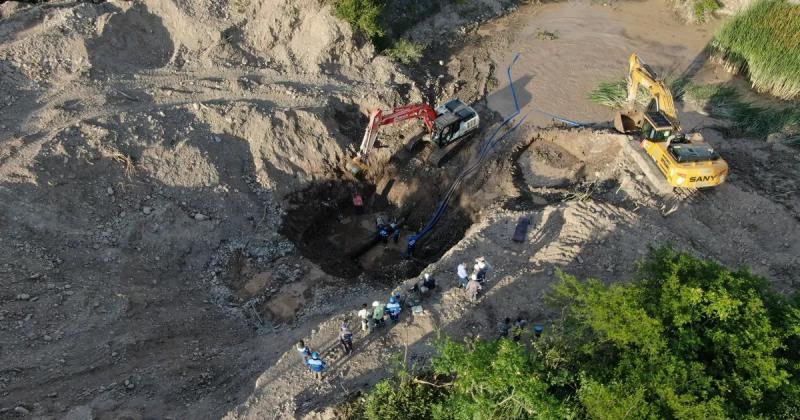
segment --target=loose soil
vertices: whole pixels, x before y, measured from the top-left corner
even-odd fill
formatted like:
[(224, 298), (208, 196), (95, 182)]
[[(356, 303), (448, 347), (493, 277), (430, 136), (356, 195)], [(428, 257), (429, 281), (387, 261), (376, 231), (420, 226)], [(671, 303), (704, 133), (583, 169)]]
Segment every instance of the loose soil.
[[(649, 245), (669, 243), (732, 266), (748, 265), (784, 292), (796, 289), (800, 228), (796, 149), (749, 139), (728, 139), (707, 128), (707, 116), (682, 105), (680, 115), (726, 157), (733, 171), (726, 185), (704, 192), (665, 192), (653, 184), (636, 160), (632, 140), (599, 128), (563, 129), (536, 110), (604, 125), (612, 115), (583, 98), (598, 81), (622, 77), (630, 51), (637, 51), (659, 70), (714, 72), (701, 51), (714, 25), (683, 26), (662, 1), (603, 4), (579, 1), (515, 7), (491, 0), (467, 5), (448, 4), (407, 31), (428, 46), (422, 63), (409, 68), (390, 63), (316, 0), (140, 0), (66, 3), (0, 8), (0, 289), (0, 418), (333, 418), (336, 405), (386, 376), (390, 356), (402, 351), (408, 362), (425, 363), (431, 355), (430, 341), (439, 334), (491, 336), (496, 320), (520, 314), (543, 324), (552, 316), (540, 297), (556, 279), (556, 269), (609, 282), (625, 280)], [(437, 103), (455, 96), (475, 105), (484, 129), (439, 168), (426, 162), (431, 146), (403, 147), (420, 127), (410, 122), (383, 130), (367, 174), (355, 179), (344, 168), (358, 146), (369, 110), (428, 100)], [(408, 260), (402, 256), (407, 237), (425, 225), (443, 194), (512, 107), (504, 69), (515, 51), (523, 54), (513, 71), (527, 123), (501, 145), (479, 171), (464, 182), (444, 217)], [(440, 285), (423, 303), (424, 312), (368, 337), (357, 331), (354, 355), (342, 355), (336, 339), (342, 321), (355, 327), (354, 310), (411, 286), (422, 272), (434, 275)], [(494, 268), (478, 305), (469, 304), (455, 285), (455, 266), (484, 255)], [(322, 383), (312, 380), (292, 347), (302, 338), (331, 365)], [(378, 215), (404, 220), (399, 242), (368, 247)], [(532, 220), (525, 243), (509, 239), (520, 216)], [(355, 189), (364, 194), (368, 210), (356, 216), (350, 200)], [(513, 12), (480, 25), (474, 22)]]

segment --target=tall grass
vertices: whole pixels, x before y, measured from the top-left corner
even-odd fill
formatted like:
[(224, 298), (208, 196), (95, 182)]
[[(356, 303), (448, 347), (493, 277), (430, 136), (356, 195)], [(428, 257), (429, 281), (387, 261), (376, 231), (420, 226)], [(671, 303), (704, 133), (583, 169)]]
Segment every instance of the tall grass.
[[(621, 109), (627, 107), (627, 80), (621, 80), (601, 82), (596, 89), (592, 90), (588, 95), (588, 99), (598, 104), (612, 108)], [(667, 77), (666, 81), (672, 93), (675, 100), (679, 100), (683, 95), (688, 82), (684, 79), (680, 78)], [(645, 89), (640, 88), (637, 94), (636, 102), (640, 107), (644, 107), (648, 105), (651, 97)]]
[(721, 128), (729, 135), (739, 137), (752, 137), (763, 138), (770, 134), (779, 133), (783, 135), (790, 144), (800, 144), (800, 109), (795, 108), (779, 109), (773, 109), (758, 106), (743, 100), (733, 87), (721, 85), (689, 85), (686, 90), (686, 99), (701, 106), (713, 117), (728, 120), (729, 125)]
[(708, 17), (721, 8), (720, 3), (716, 0), (695, 0), (693, 4), (693, 12), (694, 18), (696, 23), (702, 23), (706, 21)]
[(754, 89), (771, 94), (783, 99), (792, 99), (800, 97), (800, 6), (790, 4), (785, 0), (759, 0), (750, 7), (736, 15), (717, 31), (711, 45), (721, 59), (734, 71), (747, 73)]

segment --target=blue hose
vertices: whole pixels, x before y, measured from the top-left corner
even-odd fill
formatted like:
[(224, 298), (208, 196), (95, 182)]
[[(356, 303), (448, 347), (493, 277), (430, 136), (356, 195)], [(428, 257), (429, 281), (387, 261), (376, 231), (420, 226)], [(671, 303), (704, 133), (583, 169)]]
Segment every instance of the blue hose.
[(434, 214), (424, 228), (409, 238), (406, 252), (407, 256), (411, 256), (416, 243), (431, 231), (445, 212), (452, 197), (465, 178), (480, 166), (495, 147), (517, 129), (524, 121), (527, 117), (524, 117), (500, 136), (499, 138), (495, 138), (501, 130), (509, 124), (512, 120), (518, 116), (521, 112), (513, 82), (512, 73), (512, 68), (521, 55), (517, 52), (507, 70), (507, 75), (511, 92), (515, 107), (515, 111), (504, 119), (504, 120), (494, 131), (481, 147), (476, 162), (463, 170), (453, 182), (441, 200)]

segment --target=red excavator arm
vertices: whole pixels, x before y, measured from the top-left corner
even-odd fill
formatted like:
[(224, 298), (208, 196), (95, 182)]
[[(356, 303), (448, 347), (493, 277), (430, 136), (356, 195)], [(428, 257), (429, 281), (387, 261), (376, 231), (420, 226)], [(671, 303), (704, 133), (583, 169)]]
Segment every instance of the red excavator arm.
[(369, 123), (359, 149), (358, 156), (363, 162), (372, 148), (377, 137), (380, 127), (386, 125), (415, 118), (422, 118), (428, 130), (432, 132), (434, 129), (434, 122), (437, 116), (434, 108), (427, 104), (416, 104), (399, 107), (394, 109), (389, 114), (384, 114), (383, 110), (377, 109), (371, 114)]

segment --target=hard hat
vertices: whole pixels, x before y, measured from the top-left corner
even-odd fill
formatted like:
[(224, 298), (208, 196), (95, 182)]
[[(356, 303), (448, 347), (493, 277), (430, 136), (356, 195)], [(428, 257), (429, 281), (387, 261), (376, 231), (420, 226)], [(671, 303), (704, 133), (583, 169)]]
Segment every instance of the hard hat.
[(313, 352), (311, 355), (312, 359), (319, 359), (319, 354), (317, 352)]
[(372, 303), (372, 307), (377, 307), (381, 304), (377, 301), (375, 301)]
[(397, 303), (397, 299), (394, 297), (390, 297), (389, 302), (392, 303)]

